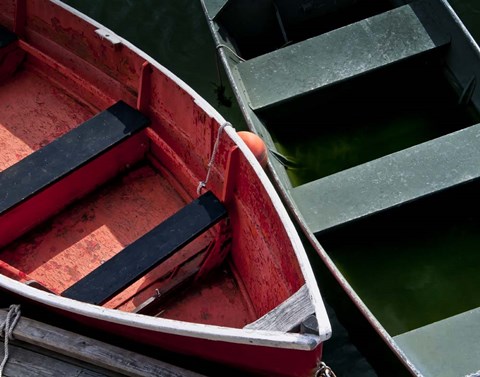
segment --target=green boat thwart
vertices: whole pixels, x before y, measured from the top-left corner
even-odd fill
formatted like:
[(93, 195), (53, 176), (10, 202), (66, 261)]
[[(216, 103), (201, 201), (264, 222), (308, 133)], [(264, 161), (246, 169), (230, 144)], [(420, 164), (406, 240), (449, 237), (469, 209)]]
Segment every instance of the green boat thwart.
[(475, 325), (480, 314), (478, 236), (480, 216), (477, 210), (480, 169), (480, 91), (477, 86), (480, 76), (480, 49), (446, 0), (309, 0), (201, 0), (218, 51), (248, 126), (264, 139), (270, 151), (269, 166), (273, 179), (295, 218), (320, 257), (311, 261), (318, 266), (319, 278), (331, 282), (330, 300), (339, 316), (348, 326), (367, 354), (388, 355), (392, 362), (372, 361), (381, 375), (452, 376), (480, 376), (480, 333)]

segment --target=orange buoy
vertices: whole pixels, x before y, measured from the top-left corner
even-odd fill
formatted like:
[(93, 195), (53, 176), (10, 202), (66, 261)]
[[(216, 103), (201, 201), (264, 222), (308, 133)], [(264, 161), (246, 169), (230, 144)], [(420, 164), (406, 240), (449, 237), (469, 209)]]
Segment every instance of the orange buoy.
[(265, 168), (267, 165), (268, 158), (267, 149), (265, 144), (261, 138), (255, 134), (251, 132), (245, 131), (239, 131), (237, 133), (247, 146), (252, 152), (262, 167)]

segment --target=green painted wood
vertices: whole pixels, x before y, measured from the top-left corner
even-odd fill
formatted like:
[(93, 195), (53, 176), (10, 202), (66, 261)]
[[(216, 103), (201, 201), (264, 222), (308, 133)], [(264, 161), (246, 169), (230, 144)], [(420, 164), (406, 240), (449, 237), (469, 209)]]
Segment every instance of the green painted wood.
[(417, 199), (454, 186), (471, 181), (480, 177), (480, 124), (476, 125), (381, 158), (305, 184), (291, 190), (292, 197), (312, 232), (318, 233), (328, 229)]
[(469, 311), (428, 325), (394, 337), (396, 343), (423, 376), (428, 377), (441, 377), (480, 376), (480, 307)]
[(214, 19), (223, 8), (228, 2), (230, 0), (207, 0), (209, 1), (204, 1), (207, 13), (210, 19)]
[(258, 110), (337, 83), (434, 49), (448, 42), (446, 38), (433, 40), (411, 7), (407, 5), (333, 31), (238, 64), (238, 69), (253, 110)]

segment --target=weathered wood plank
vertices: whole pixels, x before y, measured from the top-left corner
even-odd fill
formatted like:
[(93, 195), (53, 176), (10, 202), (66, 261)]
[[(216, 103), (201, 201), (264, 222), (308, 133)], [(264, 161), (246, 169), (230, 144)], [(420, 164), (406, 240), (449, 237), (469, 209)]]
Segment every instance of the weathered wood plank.
[(4, 214), (16, 206), (70, 174), (122, 142), (143, 129), (149, 124), (149, 120), (142, 114), (122, 101), (120, 101), (35, 152), (0, 173), (0, 213)]
[(181, 209), (152, 230), (101, 265), (62, 293), (62, 296), (71, 298), (80, 301), (95, 304), (103, 304), (120, 291), (170, 257), (184, 246), (228, 215), (226, 209), (214, 194), (209, 191)]
[[(173, 377), (201, 377), (201, 375), (167, 363), (83, 336), (30, 319), (22, 317), (17, 324), (13, 333), (15, 339), (74, 359), (123, 375), (134, 377), (148, 377), (152, 376)], [(0, 310), (0, 323), (4, 321), (8, 312), (4, 310)]]
[(257, 320), (245, 326), (245, 329), (280, 331), (286, 332), (291, 330), (302, 323), (309, 316), (314, 313), (314, 308), (310, 299), (308, 289), (306, 285), (303, 285), (295, 294), (278, 306)]
[(92, 377), (119, 376), (119, 374), (110, 373), (106, 374), (93, 371), (77, 365), (72, 364), (66, 361), (60, 360), (19, 346), (15, 344), (9, 344), (9, 350), (10, 356), (4, 372), (4, 377), (52, 377), (61, 376)]

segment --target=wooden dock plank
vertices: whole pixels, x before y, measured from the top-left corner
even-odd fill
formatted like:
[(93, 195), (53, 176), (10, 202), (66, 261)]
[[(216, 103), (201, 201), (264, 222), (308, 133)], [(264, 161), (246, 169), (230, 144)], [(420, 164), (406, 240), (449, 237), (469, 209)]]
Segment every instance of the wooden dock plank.
[(44, 377), (67, 376), (89, 377), (120, 376), (117, 374), (111, 374), (99, 373), (81, 366), (43, 354), (37, 352), (12, 343), (9, 347), (10, 356), (4, 373), (4, 377)]
[[(37, 372), (36, 376), (57, 376), (61, 375), (88, 376), (97, 376), (96, 368), (101, 368), (103, 375), (112, 376), (148, 377), (152, 376), (173, 377), (201, 377), (201, 375), (161, 361), (68, 331), (27, 318), (21, 317), (13, 332), (15, 341), (10, 344), (11, 356), (5, 371), (7, 376), (16, 377), (29, 377), (24, 370), (24, 366), (18, 365), (22, 359), (29, 364), (28, 368)], [(68, 357), (71, 365), (80, 364), (84, 365), (80, 372), (84, 374), (63, 374), (55, 373), (57, 368), (68, 368), (62, 364), (54, 366), (48, 362), (52, 354), (58, 354), (59, 358)], [(38, 352), (35, 356), (27, 352), (24, 357), (20, 355), (21, 351), (16, 342), (20, 342), (38, 347), (39, 350), (44, 350), (43, 355)], [(0, 323), (5, 321), (7, 314), (6, 310), (0, 310)], [(51, 375), (46, 369), (51, 367)]]

